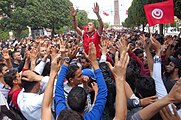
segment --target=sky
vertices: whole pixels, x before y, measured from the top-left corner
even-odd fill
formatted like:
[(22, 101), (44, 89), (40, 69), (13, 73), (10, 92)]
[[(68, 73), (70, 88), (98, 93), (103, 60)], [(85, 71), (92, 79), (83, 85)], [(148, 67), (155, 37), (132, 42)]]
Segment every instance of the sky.
[[(106, 22), (110, 24), (113, 24), (114, 18), (114, 0), (70, 0), (74, 5), (74, 7), (81, 10), (85, 10), (88, 14), (88, 17), (92, 19), (97, 19), (97, 18), (92, 9), (95, 2), (99, 2), (98, 3), (100, 7), (100, 14), (102, 18), (103, 22)], [(126, 11), (131, 6), (132, 0), (119, 0), (119, 5), (120, 21), (122, 22), (127, 18)], [(103, 11), (104, 11), (110, 15), (108, 16), (103, 15)]]

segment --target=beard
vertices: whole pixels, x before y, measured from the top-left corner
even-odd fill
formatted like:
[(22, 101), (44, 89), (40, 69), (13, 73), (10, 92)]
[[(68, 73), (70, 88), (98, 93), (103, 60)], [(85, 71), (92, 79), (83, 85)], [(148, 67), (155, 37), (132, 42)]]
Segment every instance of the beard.
[(174, 69), (168, 72), (166, 70), (165, 75), (166, 77), (170, 77), (174, 72), (175, 68)]

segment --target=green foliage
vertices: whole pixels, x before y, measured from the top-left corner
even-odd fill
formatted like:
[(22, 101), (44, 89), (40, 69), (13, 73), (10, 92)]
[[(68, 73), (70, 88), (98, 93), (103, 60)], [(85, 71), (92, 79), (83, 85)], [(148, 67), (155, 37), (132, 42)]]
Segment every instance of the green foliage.
[(175, 16), (177, 16), (180, 20), (181, 18), (181, 0), (174, 0), (174, 1), (175, 6), (174, 4), (175, 8), (174, 6)]
[(87, 11), (81, 10), (79, 10), (77, 14), (77, 19), (78, 25), (81, 29), (83, 25), (84, 27), (88, 22), (88, 16), (86, 12)]
[[(124, 27), (131, 27), (140, 26), (141, 24), (145, 26), (147, 23), (146, 16), (145, 18), (145, 13), (143, 7), (144, 4), (148, 4), (160, 2), (164, 1), (162, 0), (133, 0), (131, 7), (128, 10), (128, 17), (123, 24)], [(177, 16), (180, 20), (181, 18), (181, 0), (174, 0), (175, 8), (175, 16)]]
[(109, 28), (110, 24), (108, 23), (104, 23), (104, 28)]
[(69, 12), (69, 7), (71, 4), (72, 3), (68, 0), (1, 0), (0, 3), (0, 15), (4, 16), (3, 17), (0, 21), (0, 24), (2, 28), (15, 31), (17, 37), (20, 37), (21, 31), (25, 30), (27, 27), (28, 26), (35, 28), (39, 28), (41, 27), (53, 29), (58, 29), (64, 26), (71, 26), (71, 18)]
[(9, 32), (7, 31), (3, 31), (5, 30), (0, 29), (0, 40), (4, 40), (9, 39)]

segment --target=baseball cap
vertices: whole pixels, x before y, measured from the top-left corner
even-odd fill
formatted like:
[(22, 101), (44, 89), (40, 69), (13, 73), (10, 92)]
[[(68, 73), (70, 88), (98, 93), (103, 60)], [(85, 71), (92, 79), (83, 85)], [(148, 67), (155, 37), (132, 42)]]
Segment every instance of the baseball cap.
[(87, 76), (92, 79), (95, 80), (95, 76), (94, 72), (90, 69), (87, 68), (82, 70), (82, 75)]
[(181, 69), (181, 59), (174, 58), (173, 56), (168, 57), (170, 58), (171, 62), (173, 62), (177, 68)]

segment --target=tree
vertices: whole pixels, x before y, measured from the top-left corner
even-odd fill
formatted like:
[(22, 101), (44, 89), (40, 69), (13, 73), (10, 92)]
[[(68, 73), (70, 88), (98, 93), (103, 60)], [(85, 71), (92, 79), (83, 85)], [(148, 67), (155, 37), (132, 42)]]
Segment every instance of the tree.
[(79, 10), (76, 17), (77, 17), (78, 26), (81, 28), (86, 25), (87, 25), (88, 21), (88, 17), (87, 12), (83, 10)]
[(69, 7), (71, 4), (72, 3), (68, 0), (32, 0), (31, 3), (31, 7), (30, 5), (29, 9), (31, 12), (31, 26), (34, 27), (41, 27), (48, 28), (52, 29), (52, 37), (53, 37), (55, 33), (55, 29), (59, 29), (64, 26), (70, 26), (71, 24), (71, 18), (69, 12)]
[(1, 0), (0, 3), (0, 14), (2, 17), (2, 19), (0, 21), (0, 25), (3, 29), (8, 30), (13, 30), (16, 34), (18, 36), (16, 36), (20, 41), (20, 36), (22, 31), (26, 28), (30, 21), (29, 20), (29, 11), (26, 9), (27, 5), (27, 1), (25, 0)]
[(174, 0), (174, 2), (175, 6), (174, 4), (175, 8), (174, 6), (175, 16), (177, 16), (180, 20), (181, 18), (181, 1), (179, 0)]
[(7, 31), (3, 31), (5, 30), (0, 29), (0, 40), (5, 40), (9, 38), (9, 32)]
[[(133, 0), (131, 7), (128, 10), (128, 17), (123, 24), (126, 27), (131, 27), (140, 26), (142, 23), (143, 27), (147, 24), (146, 16), (145, 18), (145, 13), (143, 9), (143, 5), (146, 4), (150, 4), (165, 1), (163, 0)], [(181, 1), (179, 0), (174, 0), (175, 7), (174, 12), (175, 12), (175, 16), (177, 16), (180, 20), (181, 18)], [(160, 25), (161, 29), (161, 31), (160, 29), (161, 33), (163, 33), (162, 30), (163, 32), (163, 27), (162, 27), (163, 25)]]

